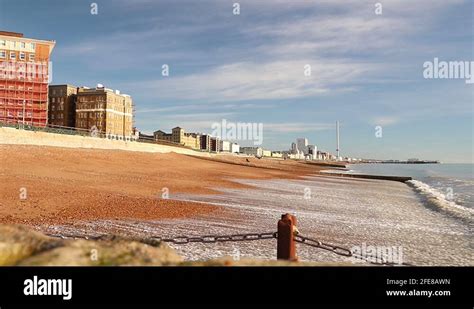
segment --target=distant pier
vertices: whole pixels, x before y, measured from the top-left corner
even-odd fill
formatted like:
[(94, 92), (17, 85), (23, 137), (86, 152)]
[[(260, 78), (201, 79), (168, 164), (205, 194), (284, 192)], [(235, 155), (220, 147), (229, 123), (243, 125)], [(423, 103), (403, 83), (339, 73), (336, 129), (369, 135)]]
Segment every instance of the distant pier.
[(435, 160), (409, 160), (405, 161), (389, 160), (369, 160), (365, 161), (357, 162), (358, 163), (364, 163), (375, 164), (373, 163), (382, 164), (439, 164), (442, 162)]

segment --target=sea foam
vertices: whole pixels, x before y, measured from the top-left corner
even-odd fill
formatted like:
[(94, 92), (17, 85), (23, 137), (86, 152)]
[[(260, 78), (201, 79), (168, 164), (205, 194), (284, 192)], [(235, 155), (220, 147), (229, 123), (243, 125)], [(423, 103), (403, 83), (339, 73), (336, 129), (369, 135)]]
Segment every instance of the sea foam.
[(444, 194), (438, 190), (421, 181), (415, 180), (411, 180), (407, 182), (420, 194), (426, 199), (426, 201), (440, 210), (452, 215), (462, 218), (471, 220), (474, 213), (474, 209), (467, 208), (460, 205), (451, 200)]

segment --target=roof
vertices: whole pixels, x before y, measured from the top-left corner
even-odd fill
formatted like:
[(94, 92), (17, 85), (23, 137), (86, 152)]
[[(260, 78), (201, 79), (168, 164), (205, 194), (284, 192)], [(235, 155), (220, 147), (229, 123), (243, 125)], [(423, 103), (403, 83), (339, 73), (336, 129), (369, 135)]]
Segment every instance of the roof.
[(22, 37), (24, 36), (23, 33), (13, 32), (8, 31), (4, 31), (0, 30), (0, 35), (16, 37)]
[(49, 87), (67, 87), (76, 88), (78, 87), (70, 84), (58, 84), (56, 85), (49, 85)]
[(0, 30), (0, 37), (4, 37), (7, 38), (7, 37), (14, 38), (21, 38), (21, 39), (37, 43), (41, 43), (50, 45), (50, 53), (51, 51), (55, 45), (56, 42), (53, 40), (45, 40), (30, 38), (26, 37), (21, 33), (6, 31), (4, 31)]

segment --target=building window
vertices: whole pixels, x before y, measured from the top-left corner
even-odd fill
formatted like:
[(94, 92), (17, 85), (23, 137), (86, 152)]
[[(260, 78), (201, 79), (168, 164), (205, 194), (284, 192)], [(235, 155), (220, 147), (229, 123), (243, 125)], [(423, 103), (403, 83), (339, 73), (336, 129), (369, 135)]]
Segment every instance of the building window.
[(0, 51), (0, 58), (5, 59), (6, 57), (6, 52), (4, 51)]
[(53, 120), (55, 119), (54, 114), (51, 115), (51, 116), (52, 121)]
[(4, 40), (0, 40), (0, 46), (6, 46), (6, 41)]
[(33, 61), (31, 62), (35, 61), (35, 54), (29, 54), (29, 61)]
[(25, 42), (21, 42), (20, 44), (21, 48), (26, 48), (26, 43)]
[(10, 59), (14, 60), (15, 58), (16, 60), (16, 53), (14, 52), (10, 52)]
[(31, 117), (30, 118), (32, 117), (32, 113), (31, 112), (27, 112), (27, 117)]
[(25, 60), (26, 59), (25, 54), (26, 53), (20, 52), (19, 57), (20, 60)]
[(35, 43), (30, 43), (31, 48), (34, 49), (35, 49), (35, 45), (36, 47)]

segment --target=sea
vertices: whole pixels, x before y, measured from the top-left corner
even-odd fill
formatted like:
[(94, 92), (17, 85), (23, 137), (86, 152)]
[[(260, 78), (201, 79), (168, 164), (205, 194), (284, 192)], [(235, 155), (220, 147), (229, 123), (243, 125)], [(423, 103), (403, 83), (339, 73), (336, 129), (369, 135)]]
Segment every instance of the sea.
[[(348, 166), (349, 173), (379, 175), (408, 176), (414, 178), (410, 183), (419, 193), (424, 195), (428, 198), (437, 199), (440, 203), (447, 207), (454, 207), (462, 211), (464, 207), (469, 210), (474, 210), (474, 164), (356, 164)], [(467, 211), (467, 213), (472, 213), (472, 211)]]
[[(350, 173), (362, 173), (411, 176), (415, 179), (406, 184), (394, 181), (338, 177), (332, 175), (310, 175), (297, 179), (276, 179), (266, 180), (236, 179), (232, 180), (252, 187), (243, 189), (229, 188), (213, 188), (220, 193), (207, 195), (187, 194), (174, 194), (169, 197), (178, 200), (198, 202), (219, 206), (223, 211), (191, 218), (149, 221), (129, 220), (98, 220), (80, 223), (73, 226), (44, 226), (46, 232), (53, 234), (97, 235), (110, 233), (148, 237), (161, 237), (222, 235), (276, 232), (278, 220), (282, 214), (289, 213), (297, 217), (299, 234), (329, 244), (343, 247), (353, 251), (368, 248), (395, 251), (404, 264), (431, 266), (474, 266), (474, 257), (472, 165), (398, 165), (358, 164), (349, 166)], [(237, 242), (170, 244), (185, 259), (191, 261), (229, 257), (235, 260), (248, 259), (276, 259), (276, 239)], [(330, 251), (298, 243), (297, 253), (300, 261), (349, 264), (366, 263), (342, 256)]]

